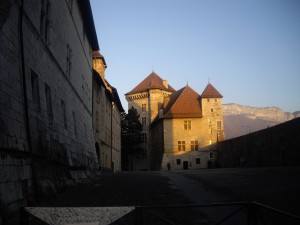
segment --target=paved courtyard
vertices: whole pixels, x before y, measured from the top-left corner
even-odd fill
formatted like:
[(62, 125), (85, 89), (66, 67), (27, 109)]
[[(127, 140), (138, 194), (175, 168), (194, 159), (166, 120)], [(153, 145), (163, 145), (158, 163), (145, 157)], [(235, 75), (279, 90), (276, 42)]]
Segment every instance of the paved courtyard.
[[(255, 201), (266, 205), (295, 215), (300, 217), (300, 167), (282, 167), (278, 168), (243, 168), (221, 169), (212, 169), (192, 171), (148, 172), (119, 172), (114, 174), (104, 173), (99, 177), (82, 180), (77, 186), (71, 187), (56, 197), (44, 202), (40, 203), (39, 206), (56, 207), (91, 207), (124, 206), (148, 206), (169, 205), (174, 206), (200, 204), (206, 204)], [(181, 207), (174, 209), (173, 207), (172, 216), (165, 214), (168, 218), (178, 216), (176, 224), (184, 224), (190, 221), (200, 221), (204, 224), (210, 224), (211, 218), (216, 216), (219, 213), (230, 213), (231, 209), (224, 209), (216, 208), (208, 210), (199, 210), (195, 208)], [(161, 214), (166, 208), (158, 210)]]

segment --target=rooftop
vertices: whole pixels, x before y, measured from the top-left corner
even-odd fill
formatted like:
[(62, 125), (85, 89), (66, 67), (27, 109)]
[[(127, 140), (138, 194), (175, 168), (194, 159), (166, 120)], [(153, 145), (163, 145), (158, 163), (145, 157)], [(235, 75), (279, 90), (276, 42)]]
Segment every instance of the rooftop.
[(165, 82), (164, 81), (164, 80), (153, 71), (153, 72), (140, 83), (134, 88), (129, 92), (124, 95), (134, 94), (137, 93), (144, 92), (150, 89), (158, 89), (167, 91), (171, 92), (175, 92), (175, 89), (173, 88)]
[(223, 98), (223, 97), (216, 89), (212, 84), (208, 83), (208, 84), (201, 95), (202, 98)]
[(165, 101), (163, 105), (164, 114), (163, 118), (195, 118), (202, 117), (201, 103), (200, 99), (201, 99), (200, 95), (190, 87), (189, 86), (185, 86), (185, 87), (175, 92), (165, 99)]

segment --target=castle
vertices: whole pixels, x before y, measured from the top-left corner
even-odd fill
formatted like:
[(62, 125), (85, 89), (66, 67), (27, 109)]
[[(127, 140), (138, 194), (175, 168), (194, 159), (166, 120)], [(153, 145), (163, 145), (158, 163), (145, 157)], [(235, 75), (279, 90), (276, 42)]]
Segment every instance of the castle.
[(208, 83), (201, 95), (200, 95), (188, 85), (177, 91), (157, 74), (153, 72), (129, 92), (125, 94), (128, 104), (128, 108), (135, 107), (140, 115), (140, 120), (143, 126), (143, 134), (145, 142), (144, 154), (136, 157), (134, 166), (134, 170), (140, 170), (195, 169), (213, 167), (215, 162), (216, 142), (224, 140), (223, 116), (222, 111), (222, 96), (214, 87), (211, 83)]

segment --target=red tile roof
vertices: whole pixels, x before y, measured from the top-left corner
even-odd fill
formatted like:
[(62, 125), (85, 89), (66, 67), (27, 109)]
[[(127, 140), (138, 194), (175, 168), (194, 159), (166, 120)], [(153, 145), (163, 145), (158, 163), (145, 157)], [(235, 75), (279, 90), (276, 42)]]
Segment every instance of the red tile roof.
[(145, 78), (145, 79), (129, 92), (124, 95), (127, 95), (142, 92), (146, 91), (149, 89), (156, 89), (165, 90), (171, 92), (175, 92), (175, 88), (174, 90), (169, 84), (166, 88), (163, 84), (163, 79), (160, 77), (154, 72), (152, 72), (149, 76)]
[(201, 98), (199, 94), (191, 88), (187, 86), (175, 92), (165, 99), (166, 103), (165, 101), (163, 105), (164, 113), (164, 118), (198, 118), (202, 117), (201, 102)]
[(202, 98), (223, 98), (223, 97), (215, 88), (214, 86), (209, 83), (208, 84), (201, 95)]
[(102, 53), (101, 55), (100, 51), (93, 51), (92, 54), (93, 58), (99, 58), (97, 57), (102, 58), (103, 58)]

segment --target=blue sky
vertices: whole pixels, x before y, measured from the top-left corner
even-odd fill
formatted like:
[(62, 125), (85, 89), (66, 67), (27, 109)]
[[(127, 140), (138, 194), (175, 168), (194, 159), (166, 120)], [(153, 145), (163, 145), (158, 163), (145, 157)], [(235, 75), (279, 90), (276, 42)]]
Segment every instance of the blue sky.
[(256, 107), (278, 106), (285, 111), (292, 112), (300, 110), (300, 1), (296, 0), (171, 0), (91, 0), (92, 9), (101, 52), (104, 56), (107, 63), (106, 78), (117, 89), (124, 108), (127, 110), (127, 104), (124, 95), (132, 89), (154, 70), (162, 78), (168, 80), (170, 85), (177, 90), (183, 87), (187, 84), (201, 95), (209, 80), (223, 96), (223, 103), (234, 103)]

